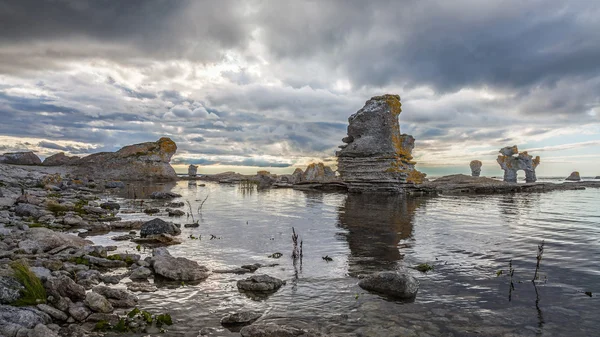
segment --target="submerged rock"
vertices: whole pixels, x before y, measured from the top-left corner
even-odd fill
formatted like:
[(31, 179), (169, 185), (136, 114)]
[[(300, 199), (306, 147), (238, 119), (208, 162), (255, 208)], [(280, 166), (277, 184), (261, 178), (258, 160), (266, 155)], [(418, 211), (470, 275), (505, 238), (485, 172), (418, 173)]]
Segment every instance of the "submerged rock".
[(197, 262), (181, 257), (172, 257), (166, 248), (158, 248), (153, 251), (152, 266), (156, 274), (168, 279), (178, 281), (197, 281), (205, 279), (210, 275), (210, 271), (204, 266), (199, 265)]
[(570, 181), (579, 181), (581, 180), (580, 175), (578, 171), (575, 171), (571, 173), (570, 176), (565, 179), (565, 180)]
[(42, 163), (39, 157), (30, 151), (28, 152), (23, 152), (5, 153), (2, 155), (0, 155), (0, 163), (18, 165), (41, 165)]
[(474, 177), (479, 177), (481, 172), (482, 162), (478, 160), (474, 160), (470, 162), (471, 175)]
[(249, 311), (242, 311), (234, 314), (230, 314), (224, 317), (220, 321), (222, 325), (247, 325), (252, 323), (262, 316), (263, 314)]
[(538, 156), (534, 158), (525, 151), (520, 153), (519, 152), (517, 146), (511, 146), (500, 149), (500, 154), (496, 160), (504, 171), (504, 182), (517, 183), (517, 170), (524, 170), (526, 175), (526, 183), (534, 183), (537, 179), (535, 171), (540, 162), (540, 157)]
[(237, 285), (238, 289), (245, 291), (254, 292), (273, 292), (278, 290), (282, 286), (286, 284), (286, 282), (277, 278), (276, 278), (264, 274), (260, 275), (255, 275), (243, 280), (238, 280)]
[(180, 229), (172, 223), (167, 222), (158, 218), (149, 221), (143, 224), (140, 231), (140, 237), (144, 238), (151, 235), (159, 235), (161, 234), (178, 235), (182, 232)]
[(170, 192), (153, 192), (150, 196), (151, 199), (171, 199), (183, 196), (181, 195), (176, 193)]
[(170, 138), (164, 137), (155, 142), (149, 142), (126, 146), (115, 152), (105, 152), (93, 154), (82, 158), (74, 162), (75, 170), (75, 174), (82, 176), (87, 176), (107, 180), (126, 180), (130, 181), (143, 180), (159, 180), (170, 181), (177, 180), (177, 176), (174, 170), (169, 163), (177, 148), (176, 144)]
[(319, 337), (324, 335), (316, 332), (307, 331), (300, 329), (283, 325), (267, 324), (257, 324), (253, 325), (247, 326), (240, 330), (241, 337)]
[(349, 117), (348, 135), (342, 141), (347, 144), (340, 146), (341, 150), (336, 153), (338, 160), (338, 171), (342, 181), (348, 184), (349, 192), (362, 192), (366, 191), (385, 192), (403, 192), (406, 183), (420, 184), (426, 175), (416, 170), (412, 155), (412, 151), (414, 147), (414, 138), (406, 134), (401, 134), (398, 118), (401, 112), (400, 96), (396, 95), (374, 96), (356, 113)]
[(405, 270), (400, 270), (398, 271), (388, 271), (380, 272), (370, 275), (359, 281), (358, 285), (363, 289), (387, 295), (401, 299), (413, 299), (418, 292), (419, 284), (418, 280), (412, 276)]

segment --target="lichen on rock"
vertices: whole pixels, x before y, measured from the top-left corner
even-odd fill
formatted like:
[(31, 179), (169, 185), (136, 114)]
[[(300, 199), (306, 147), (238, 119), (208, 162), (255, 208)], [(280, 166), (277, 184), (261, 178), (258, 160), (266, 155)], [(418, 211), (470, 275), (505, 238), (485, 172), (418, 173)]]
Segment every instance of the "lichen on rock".
[(517, 183), (517, 170), (524, 170), (526, 175), (526, 183), (534, 183), (537, 179), (535, 171), (540, 162), (540, 157), (538, 156), (534, 158), (525, 151), (520, 153), (516, 145), (505, 147), (499, 150), (500, 154), (496, 160), (504, 171), (504, 182)]
[(347, 144), (340, 146), (341, 150), (336, 153), (338, 160), (338, 171), (342, 180), (347, 183), (350, 192), (363, 192), (367, 191), (386, 192), (403, 192), (405, 184), (421, 184), (426, 175), (415, 169), (412, 153), (415, 140), (411, 135), (401, 134), (398, 118), (402, 110), (399, 95), (383, 95), (373, 97), (367, 101), (364, 107), (349, 117), (348, 135), (342, 141)]
[(481, 172), (482, 162), (478, 160), (474, 160), (470, 162), (471, 175), (474, 177), (479, 177)]

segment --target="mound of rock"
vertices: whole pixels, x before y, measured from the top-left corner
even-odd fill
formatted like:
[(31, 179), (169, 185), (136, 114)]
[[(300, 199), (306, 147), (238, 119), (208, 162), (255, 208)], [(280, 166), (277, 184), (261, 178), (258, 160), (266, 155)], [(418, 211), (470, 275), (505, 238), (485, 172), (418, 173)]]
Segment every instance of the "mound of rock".
[(197, 281), (205, 279), (210, 275), (210, 271), (205, 267), (200, 265), (196, 262), (185, 258), (171, 256), (166, 248), (158, 248), (153, 251), (152, 264), (155, 274), (171, 280), (180, 281)]
[(386, 271), (373, 274), (359, 281), (359, 286), (363, 289), (387, 295), (401, 299), (413, 299), (418, 292), (419, 284), (418, 280), (412, 276), (405, 270), (398, 271)]
[(348, 136), (342, 139), (345, 145), (340, 146), (341, 150), (336, 152), (338, 160), (338, 171), (342, 180), (347, 184), (350, 192), (363, 192), (367, 191), (403, 193), (406, 183), (420, 184), (426, 175), (416, 170), (412, 155), (415, 140), (411, 135), (401, 134), (398, 118), (401, 112), (400, 96), (396, 95), (374, 96), (356, 113), (349, 117)]
[(166, 234), (173, 235), (177, 235), (181, 233), (180, 229), (172, 223), (167, 222), (158, 218), (149, 221), (143, 224), (140, 231), (140, 236), (143, 238), (153, 235)]
[(5, 153), (2, 155), (0, 155), (0, 163), (10, 164), (17, 165), (38, 165), (42, 164), (40, 158), (32, 152), (23, 152)]
[[(311, 163), (307, 168), (302, 175), (301, 182), (329, 182), (337, 179), (334, 172), (330, 167), (326, 166), (321, 162), (319, 163)], [(293, 173), (296, 174), (296, 172)]]
[(93, 154), (82, 158), (73, 163), (76, 167), (75, 173), (78, 175), (92, 177), (96, 179), (111, 180), (126, 180), (130, 181), (151, 180), (171, 181), (177, 180), (177, 176), (174, 170), (169, 163), (177, 148), (176, 144), (170, 138), (164, 137), (155, 142), (149, 142), (126, 146), (116, 152), (105, 152)]
[(570, 176), (565, 179), (565, 180), (570, 181), (580, 181), (581, 179), (580, 175), (578, 171), (575, 171), (571, 173)]
[(62, 166), (75, 164), (80, 158), (80, 157), (75, 156), (71, 157), (67, 156), (64, 152), (60, 152), (60, 153), (55, 154), (46, 158), (42, 163), (43, 166)]

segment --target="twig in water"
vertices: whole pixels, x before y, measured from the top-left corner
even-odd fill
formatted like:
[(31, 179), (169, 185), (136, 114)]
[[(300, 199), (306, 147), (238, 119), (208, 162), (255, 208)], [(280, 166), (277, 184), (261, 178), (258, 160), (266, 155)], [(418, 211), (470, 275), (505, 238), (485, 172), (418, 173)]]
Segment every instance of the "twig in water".
[(509, 303), (512, 299), (512, 291), (515, 289), (513, 281), (514, 270), (512, 266), (512, 258), (509, 262), (509, 274), (510, 278), (509, 295)]
[(187, 201), (186, 199), (187, 206), (188, 204), (188, 208), (189, 210), (188, 215), (191, 215), (193, 223), (197, 223), (193, 215), (192, 206), (191, 208), (191, 204), (188, 199)]
[(201, 211), (203, 206), (207, 199), (208, 199), (209, 195), (207, 194), (206, 198), (201, 202), (197, 210), (197, 213), (200, 214), (201, 214)]
[(537, 260), (535, 272), (534, 277), (532, 280), (532, 282), (534, 282), (539, 279), (538, 272), (539, 272), (540, 264), (541, 261), (543, 256), (544, 250), (544, 246), (545, 242), (543, 239), (542, 241), (538, 246), (538, 253), (536, 258)]
[(299, 256), (300, 258), (300, 254), (298, 248), (298, 233), (297, 235), (293, 226), (292, 228), (292, 232), (294, 233), (292, 235), (293, 247), (292, 257), (295, 261)]

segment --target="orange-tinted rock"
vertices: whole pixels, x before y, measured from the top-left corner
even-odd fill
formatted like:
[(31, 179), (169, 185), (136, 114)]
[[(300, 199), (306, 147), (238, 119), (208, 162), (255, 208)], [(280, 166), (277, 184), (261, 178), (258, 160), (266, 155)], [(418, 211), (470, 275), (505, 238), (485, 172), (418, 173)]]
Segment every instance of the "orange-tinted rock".
[(74, 156), (72, 157), (66, 156), (64, 152), (60, 152), (60, 153), (55, 154), (46, 158), (43, 162), (42, 165), (47, 166), (54, 166), (71, 165), (77, 162), (80, 158), (81, 157)]
[(415, 139), (410, 135), (401, 134), (398, 118), (401, 112), (400, 96), (396, 95), (385, 95), (374, 97), (367, 101), (364, 107), (349, 117), (348, 135), (342, 141), (347, 144), (340, 146), (341, 150), (336, 153), (338, 160), (338, 171), (342, 180), (348, 185), (349, 191), (362, 192), (367, 191), (403, 193), (405, 184), (410, 183), (421, 184), (425, 175), (415, 169), (412, 154)]

